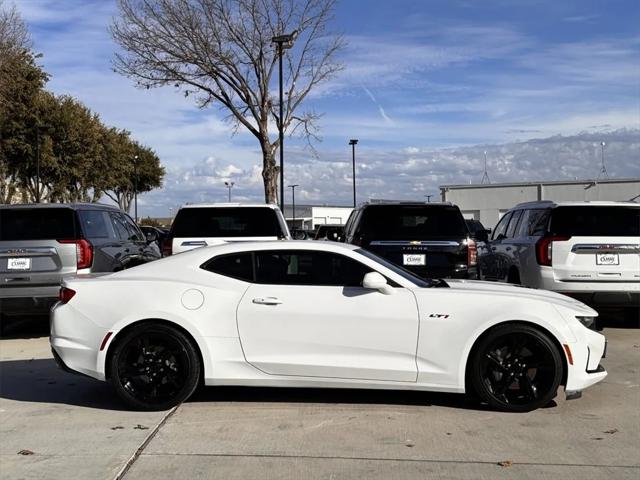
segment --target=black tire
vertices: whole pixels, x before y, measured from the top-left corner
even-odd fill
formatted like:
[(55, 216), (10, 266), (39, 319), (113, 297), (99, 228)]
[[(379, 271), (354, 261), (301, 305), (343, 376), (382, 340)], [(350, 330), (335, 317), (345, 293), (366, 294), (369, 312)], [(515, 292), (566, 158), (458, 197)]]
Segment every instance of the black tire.
[(474, 348), (470, 361), (468, 371), (470, 384), (479, 398), (495, 409), (512, 412), (528, 412), (547, 405), (556, 395), (564, 373), (564, 365), (561, 353), (556, 345), (548, 335), (531, 326), (520, 324), (507, 324), (494, 328), (482, 337)]
[(149, 322), (141, 324), (124, 333), (123, 338), (117, 338), (109, 363), (111, 376), (110, 380), (120, 398), (134, 409), (151, 411), (166, 410), (185, 401), (193, 394), (199, 383), (202, 367), (199, 355), (191, 339), (180, 330), (169, 325)]
[(507, 284), (508, 283), (519, 285), (521, 284), (521, 282), (518, 269), (512, 268), (509, 272), (507, 280)]

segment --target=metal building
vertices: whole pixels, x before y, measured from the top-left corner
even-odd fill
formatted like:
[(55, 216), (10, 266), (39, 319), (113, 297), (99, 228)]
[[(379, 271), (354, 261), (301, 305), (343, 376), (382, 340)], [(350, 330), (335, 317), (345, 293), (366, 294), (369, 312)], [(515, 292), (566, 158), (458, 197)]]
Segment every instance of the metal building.
[(633, 201), (640, 202), (640, 178), (610, 178), (597, 180), (553, 181), (509, 183), (455, 185), (444, 185), (440, 186), (442, 201), (447, 201), (459, 206), (465, 218), (479, 220), (486, 228), (493, 228), (504, 213), (517, 204), (522, 202), (546, 200), (561, 201), (601, 200), (614, 201)]
[(309, 230), (315, 230), (318, 226), (327, 224), (340, 225), (344, 225), (350, 214), (353, 208), (344, 206), (324, 206), (300, 204), (295, 204), (295, 226), (293, 215), (293, 206), (286, 203), (284, 212), (287, 223), (290, 228)]

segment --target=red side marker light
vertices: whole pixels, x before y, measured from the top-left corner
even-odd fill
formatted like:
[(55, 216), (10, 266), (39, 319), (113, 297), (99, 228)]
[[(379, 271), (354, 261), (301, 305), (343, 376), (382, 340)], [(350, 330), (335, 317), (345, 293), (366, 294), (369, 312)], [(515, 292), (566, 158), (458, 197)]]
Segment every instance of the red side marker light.
[(108, 341), (112, 335), (113, 332), (109, 331), (105, 336), (100, 346), (100, 351), (103, 351)]
[(66, 287), (61, 287), (59, 293), (59, 301), (65, 304), (69, 302), (75, 295), (76, 291)]
[(569, 364), (572, 365), (573, 365), (573, 360), (571, 351), (569, 345), (565, 344), (563, 346), (565, 350), (568, 360)]

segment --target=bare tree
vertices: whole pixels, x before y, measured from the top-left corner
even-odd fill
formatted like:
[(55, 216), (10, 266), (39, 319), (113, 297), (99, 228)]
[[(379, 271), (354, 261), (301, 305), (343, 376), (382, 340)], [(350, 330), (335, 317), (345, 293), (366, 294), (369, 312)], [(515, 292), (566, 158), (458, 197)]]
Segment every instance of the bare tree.
[(326, 32), (336, 0), (119, 0), (119, 15), (111, 26), (112, 37), (125, 51), (115, 57), (115, 69), (146, 88), (172, 85), (189, 95), (193, 94), (200, 109), (215, 103), (229, 114), (227, 119), (233, 122), (235, 130), (244, 127), (258, 139), (263, 157), (263, 177), (266, 203), (277, 203), (278, 168), (274, 155), (279, 147), (279, 139), (268, 130), (279, 123), (278, 100), (272, 96), (271, 84), (277, 80), (278, 53), (272, 42), (272, 37), (297, 31), (298, 35), (294, 48), (285, 51), (283, 59), (286, 67), (283, 127), (287, 133), (303, 135), (309, 142), (316, 138), (318, 114), (312, 111), (298, 113), (302, 102), (313, 88), (343, 68), (335, 59), (335, 55), (344, 45), (342, 36)]

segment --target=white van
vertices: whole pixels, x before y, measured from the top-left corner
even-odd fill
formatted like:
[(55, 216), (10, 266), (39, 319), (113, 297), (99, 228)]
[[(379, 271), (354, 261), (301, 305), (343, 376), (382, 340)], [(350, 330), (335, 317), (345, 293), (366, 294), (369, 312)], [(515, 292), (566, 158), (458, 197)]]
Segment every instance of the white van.
[(163, 247), (163, 255), (169, 255), (179, 253), (195, 248), (214, 245), (234, 241), (265, 241), (291, 238), (284, 218), (280, 210), (276, 205), (264, 204), (246, 205), (227, 203), (221, 204), (188, 204), (180, 208), (173, 221), (169, 235)]

